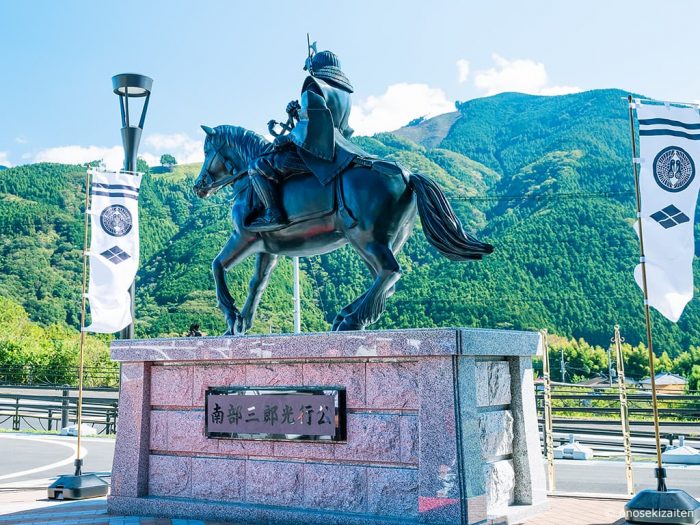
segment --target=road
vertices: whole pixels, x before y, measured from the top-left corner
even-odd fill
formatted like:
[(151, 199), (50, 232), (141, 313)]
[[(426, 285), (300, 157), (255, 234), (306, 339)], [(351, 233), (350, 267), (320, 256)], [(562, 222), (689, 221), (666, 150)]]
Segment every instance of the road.
[[(77, 438), (51, 435), (41, 435), (13, 433), (0, 433), (0, 489), (48, 486), (55, 477), (64, 474), (73, 474)], [(83, 472), (107, 473), (111, 471), (115, 440), (106, 438), (82, 438), (81, 443), (81, 455), (84, 459)]]
[[(626, 485), (625, 466), (623, 461), (589, 460), (591, 461), (555, 460), (556, 491), (607, 494), (626, 494)], [(665, 465), (667, 472), (667, 487), (684, 490), (696, 498), (700, 498), (700, 466)], [(655, 462), (633, 462), (633, 478), (636, 492), (648, 488), (656, 489), (656, 481), (654, 475)]]

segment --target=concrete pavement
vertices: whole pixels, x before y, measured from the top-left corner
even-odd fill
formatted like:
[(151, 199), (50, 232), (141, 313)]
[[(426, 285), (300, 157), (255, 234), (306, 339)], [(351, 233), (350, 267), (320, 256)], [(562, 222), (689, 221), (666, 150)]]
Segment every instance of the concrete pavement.
[[(142, 516), (111, 516), (107, 514), (106, 502), (105, 498), (72, 502), (56, 502), (46, 499), (46, 490), (22, 491), (8, 491), (4, 488), (0, 493), (0, 525), (52, 525), (59, 524), (106, 525), (236, 525), (236, 521), (224, 522), (216, 522), (186, 519), (173, 519)], [(556, 496), (550, 498), (550, 510), (525, 522), (528, 525), (619, 525), (623, 523), (623, 508), (626, 500), (600, 497), (590, 498)]]

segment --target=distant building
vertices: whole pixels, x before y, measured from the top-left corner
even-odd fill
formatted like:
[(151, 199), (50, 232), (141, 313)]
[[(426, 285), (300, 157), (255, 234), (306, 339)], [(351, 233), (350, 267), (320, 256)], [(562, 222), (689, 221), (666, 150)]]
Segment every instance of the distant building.
[[(686, 392), (688, 380), (683, 377), (676, 374), (668, 373), (660, 373), (655, 376), (656, 388), (657, 392), (668, 394), (683, 394)], [(651, 388), (651, 378), (647, 378), (640, 381), (639, 384), (643, 389), (650, 390)]]
[[(610, 382), (607, 376), (599, 376), (575, 384), (578, 386), (588, 386), (595, 387), (606, 388), (610, 386)], [(628, 387), (634, 387), (638, 386), (638, 382), (631, 378), (625, 376), (625, 385)], [(612, 382), (612, 387), (617, 387), (618, 382), (616, 377), (613, 377)]]

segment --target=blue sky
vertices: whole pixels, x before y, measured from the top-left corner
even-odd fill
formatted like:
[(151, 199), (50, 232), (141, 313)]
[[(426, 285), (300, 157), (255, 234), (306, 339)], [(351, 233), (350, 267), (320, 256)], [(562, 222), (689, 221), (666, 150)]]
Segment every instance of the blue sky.
[(297, 97), (303, 77), (307, 30), (320, 48), (336, 51), (356, 88), (352, 124), (361, 134), (394, 129), (416, 117), (450, 111), (454, 102), (506, 91), (553, 94), (612, 87), (632, 90), (659, 99), (686, 101), (700, 100), (700, 75), (697, 68), (697, 25), (700, 18), (700, 1), (571, 1), (521, 0), (463, 1), (245, 2), (209, 0), (191, 1), (0, 1), (0, 164), (15, 165), (44, 160), (82, 162), (95, 158), (120, 159), (118, 99), (111, 91), (111, 75), (132, 70), (154, 77), (153, 92), (140, 152), (153, 164), (163, 152), (173, 153), (180, 162), (201, 159), (201, 125), (237, 124), (262, 132), (269, 118), (282, 118), (287, 101)]

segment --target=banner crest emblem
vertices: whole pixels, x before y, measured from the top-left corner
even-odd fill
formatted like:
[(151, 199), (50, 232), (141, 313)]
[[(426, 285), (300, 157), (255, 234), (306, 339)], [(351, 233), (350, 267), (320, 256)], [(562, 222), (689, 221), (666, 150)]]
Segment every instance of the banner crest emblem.
[(685, 150), (677, 146), (670, 146), (661, 150), (656, 156), (653, 163), (653, 172), (654, 178), (658, 185), (663, 189), (670, 192), (680, 192), (690, 185), (694, 178), (695, 174), (695, 168), (693, 159)]
[(114, 237), (121, 237), (128, 234), (131, 230), (133, 225), (133, 219), (131, 214), (127, 208), (122, 205), (117, 204), (106, 207), (100, 215), (100, 224), (105, 232)]

